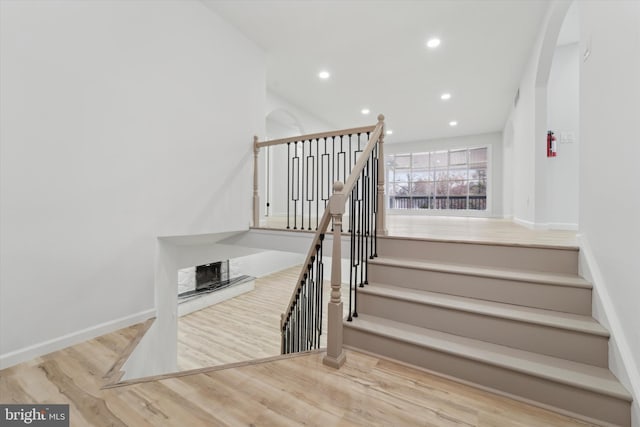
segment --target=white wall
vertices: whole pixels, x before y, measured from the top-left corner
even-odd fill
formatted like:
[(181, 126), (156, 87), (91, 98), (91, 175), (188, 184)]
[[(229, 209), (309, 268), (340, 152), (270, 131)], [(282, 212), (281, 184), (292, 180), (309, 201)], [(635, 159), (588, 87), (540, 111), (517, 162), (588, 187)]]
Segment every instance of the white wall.
[[(487, 146), (490, 152), (490, 163), (488, 177), (488, 184), (487, 193), (488, 199), (487, 212), (468, 212), (469, 215), (503, 217), (503, 188), (502, 184), (503, 176), (503, 138), (501, 132), (490, 133), (449, 138), (444, 138), (421, 141), (389, 143), (385, 144), (385, 155), (402, 153), (447, 150), (462, 148), (482, 147)], [(420, 210), (420, 214), (430, 214), (443, 215), (442, 211), (435, 210), (431, 211), (427, 210)], [(459, 215), (460, 211), (453, 214)]]
[(557, 40), (566, 13), (571, 3), (567, 1), (552, 1), (543, 20), (540, 32), (531, 50), (529, 59), (523, 71), (519, 87), (519, 99), (506, 120), (504, 134), (513, 136), (505, 141), (505, 145), (512, 144), (506, 152), (504, 159), (505, 164), (509, 163), (509, 167), (505, 167), (504, 179), (514, 184), (502, 188), (511, 192), (504, 199), (509, 201), (511, 214), (515, 221), (528, 226), (545, 228), (549, 225), (545, 221), (547, 214), (547, 174), (546, 141), (547, 119), (547, 87)]
[(578, 223), (579, 163), (579, 61), (578, 42), (556, 47), (547, 86), (547, 130), (554, 130), (557, 141), (557, 156), (552, 158), (545, 158), (542, 163), (544, 186), (541, 216), (535, 219), (538, 224), (544, 224), (550, 228), (577, 229)]
[(505, 204), (505, 214), (518, 222), (532, 224), (534, 223), (535, 185), (535, 168), (534, 123), (535, 75), (534, 66), (535, 62), (530, 58), (520, 82), (518, 101), (510, 113), (503, 131), (504, 138), (503, 178), (505, 183), (503, 187)]
[(580, 232), (582, 236), (582, 251), (587, 253), (586, 265), (592, 274), (595, 289), (594, 314), (613, 333), (610, 348), (611, 369), (634, 393), (633, 425), (640, 426), (640, 313), (639, 309), (640, 295), (640, 205), (637, 172), (640, 155), (640, 46), (640, 2), (591, 1), (579, 3), (581, 20), (580, 53), (589, 52), (588, 58), (580, 63)]
[[(281, 110), (285, 111), (295, 118), (302, 134), (308, 134), (329, 131), (339, 129), (332, 124), (328, 122), (323, 118), (316, 115), (301, 108), (282, 97), (272, 91), (267, 90), (266, 101), (265, 117), (276, 111)], [(266, 135), (271, 139), (285, 137), (285, 135)]]
[(263, 52), (197, 1), (49, 1), (2, 1), (0, 29), (0, 175), (0, 236), (0, 360), (4, 366), (90, 337), (115, 318), (131, 323), (154, 308), (154, 259), (157, 235), (178, 235), (246, 229), (250, 220), (251, 184), (251, 135), (264, 133), (265, 71)]
[[(269, 140), (314, 133), (336, 130), (337, 128), (323, 119), (293, 104), (284, 98), (271, 91), (267, 91), (265, 116), (266, 120), (266, 136)], [(269, 191), (270, 215), (281, 216), (287, 213), (286, 201), (287, 157), (287, 145), (270, 146), (269, 165)], [(265, 173), (261, 173), (260, 189), (261, 193), (261, 214), (264, 215), (264, 208), (266, 204), (267, 196), (266, 190), (267, 186), (265, 149), (261, 149), (263, 158), (259, 165), (265, 169)]]

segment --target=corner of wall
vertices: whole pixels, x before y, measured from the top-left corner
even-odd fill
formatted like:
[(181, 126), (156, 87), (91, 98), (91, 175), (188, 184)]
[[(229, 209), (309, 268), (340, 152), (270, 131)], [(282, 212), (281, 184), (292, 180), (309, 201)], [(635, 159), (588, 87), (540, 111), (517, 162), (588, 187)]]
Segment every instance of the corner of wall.
[(156, 309), (149, 309), (144, 311), (106, 322), (78, 331), (21, 349), (0, 355), (0, 370), (5, 369), (18, 364), (49, 353), (77, 344), (117, 330), (131, 326), (149, 319), (156, 316)]
[(632, 405), (632, 426), (640, 426), (640, 375), (636, 361), (628, 343), (615, 310), (605, 282), (599, 268), (587, 238), (584, 234), (578, 234), (579, 249), (579, 274), (593, 284), (593, 298), (592, 307), (593, 317), (599, 322), (610, 332), (611, 336), (609, 343), (609, 369), (632, 394), (634, 401)]

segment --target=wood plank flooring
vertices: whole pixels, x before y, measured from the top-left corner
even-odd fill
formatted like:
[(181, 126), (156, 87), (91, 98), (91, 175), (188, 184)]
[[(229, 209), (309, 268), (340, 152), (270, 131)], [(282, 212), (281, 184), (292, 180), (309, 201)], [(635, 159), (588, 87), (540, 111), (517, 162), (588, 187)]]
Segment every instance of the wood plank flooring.
[[(0, 403), (70, 403), (71, 426), (297, 426), (302, 424), (324, 426), (583, 426), (589, 424), (529, 405), (457, 383), (390, 361), (348, 350), (347, 361), (342, 369), (335, 370), (322, 365), (322, 354), (318, 353), (140, 383), (122, 387), (102, 389), (109, 379), (103, 377), (145, 325), (139, 324), (0, 371)], [(183, 370), (236, 362), (279, 354), (279, 315), (285, 308), (299, 272), (297, 267), (268, 277), (256, 284), (256, 290), (229, 301), (184, 317), (179, 323), (179, 365)], [(414, 220), (414, 225), (396, 226), (397, 232), (430, 234), (419, 220)], [(561, 237), (543, 238), (534, 236), (540, 244), (563, 244)], [(447, 219), (453, 229), (463, 229), (459, 224)], [(479, 239), (483, 232), (474, 231)], [(497, 223), (489, 228), (499, 229)]]
[(417, 237), (503, 243), (512, 244), (523, 244), (577, 246), (576, 232), (564, 230), (533, 230), (505, 219), (461, 217), (445, 217), (412, 215), (387, 215), (387, 225), (390, 236)]
[[(564, 230), (533, 230), (505, 219), (489, 218), (430, 216), (429, 215), (387, 215), (387, 228), (390, 236), (442, 239), (447, 240), (474, 241), (513, 244), (525, 244), (567, 246), (577, 246), (576, 232)], [(282, 229), (286, 227), (286, 217), (268, 217), (262, 226)]]
[[(255, 290), (179, 318), (178, 325), (178, 366), (181, 371), (239, 362), (280, 355), (280, 316), (286, 309), (296, 283), (301, 267), (297, 266), (255, 280)], [(325, 279), (324, 290), (324, 300), (329, 301), (330, 282)], [(326, 303), (323, 318), (323, 331), (326, 331)], [(322, 347), (326, 342), (326, 333), (321, 336)], [(347, 295), (346, 287), (343, 291), (343, 298)]]
[(399, 364), (349, 350), (346, 363), (340, 371), (325, 367), (321, 361), (323, 355), (318, 353), (291, 358), (109, 389), (100, 389), (105, 381), (102, 377), (134, 337), (141, 324), (70, 347), (13, 367), (0, 371), (0, 403), (69, 403), (71, 426), (334, 426), (583, 426), (588, 424), (551, 412), (463, 385)]
[(280, 354), (280, 336), (279, 329), (280, 315), (285, 309), (297, 280), (299, 267), (286, 270), (277, 274), (268, 276), (262, 279), (257, 279), (254, 290), (231, 299), (181, 317), (178, 321), (178, 366), (181, 371), (272, 356)]

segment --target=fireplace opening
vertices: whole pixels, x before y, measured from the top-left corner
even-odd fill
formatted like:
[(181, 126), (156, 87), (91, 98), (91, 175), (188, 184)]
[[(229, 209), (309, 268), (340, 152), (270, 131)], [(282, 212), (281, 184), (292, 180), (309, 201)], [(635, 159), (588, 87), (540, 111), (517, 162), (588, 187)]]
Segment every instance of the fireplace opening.
[(253, 279), (253, 277), (239, 274), (236, 264), (232, 264), (229, 260), (223, 260), (178, 270), (178, 297), (181, 301), (204, 294), (214, 292), (237, 284), (244, 283)]
[(196, 292), (205, 289), (214, 289), (219, 286), (224, 282), (229, 280), (229, 260), (217, 262), (204, 265), (196, 266), (196, 286), (195, 288)]

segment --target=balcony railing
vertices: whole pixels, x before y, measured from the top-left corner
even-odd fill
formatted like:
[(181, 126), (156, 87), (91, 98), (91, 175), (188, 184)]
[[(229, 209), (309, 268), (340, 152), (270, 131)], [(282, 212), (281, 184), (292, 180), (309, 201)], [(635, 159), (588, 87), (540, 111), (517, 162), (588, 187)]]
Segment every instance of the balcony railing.
[(467, 196), (389, 196), (389, 209), (440, 209), (463, 210), (486, 210), (486, 195), (471, 195)]

